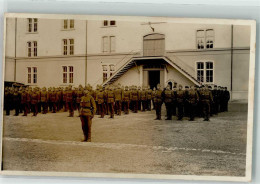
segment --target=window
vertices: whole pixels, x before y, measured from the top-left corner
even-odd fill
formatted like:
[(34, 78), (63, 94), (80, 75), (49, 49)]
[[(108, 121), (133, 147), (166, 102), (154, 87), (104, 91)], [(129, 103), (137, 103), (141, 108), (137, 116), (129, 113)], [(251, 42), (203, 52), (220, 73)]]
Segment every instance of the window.
[[(69, 52), (69, 55), (74, 55), (74, 39), (64, 39), (62, 40), (63, 44), (63, 55), (68, 55)], [(69, 46), (68, 48), (68, 44), (69, 42)]]
[(74, 70), (73, 66), (62, 66), (63, 74), (63, 83), (73, 83), (74, 79)]
[(212, 29), (208, 29), (204, 30), (197, 30), (196, 36), (197, 38), (197, 49), (208, 49), (213, 48), (214, 38), (214, 30)]
[(37, 55), (37, 41), (30, 41), (28, 42), (27, 43), (27, 50), (28, 54), (27, 52), (28, 57), (32, 57), (32, 56), (36, 57)]
[(103, 73), (103, 82), (104, 82), (108, 79), (108, 75), (110, 78), (113, 74), (115, 70), (115, 65), (113, 64), (109, 65), (102, 65)]
[(103, 26), (108, 26), (108, 20), (104, 20), (103, 22)]
[(69, 30), (74, 29), (74, 19), (64, 19), (63, 22), (63, 29), (65, 30)]
[(206, 48), (208, 49), (209, 48), (213, 48), (213, 44), (214, 34), (214, 30), (212, 29), (207, 29), (206, 32)]
[(115, 66), (113, 64), (108, 66), (110, 66), (110, 76), (112, 76), (115, 70)]
[(116, 25), (116, 21), (115, 20), (111, 20), (110, 23), (111, 26), (115, 26)]
[(116, 21), (114, 20), (104, 20), (103, 23), (104, 28), (105, 27), (116, 26)]
[(116, 43), (115, 36), (103, 36), (102, 39), (103, 46), (102, 51), (105, 52), (115, 52), (115, 45)]
[(37, 83), (37, 67), (27, 67), (27, 83)]
[(38, 30), (38, 19), (36, 18), (30, 18), (26, 19), (28, 20), (28, 32), (30, 33), (39, 31)]
[(207, 62), (197, 62), (197, 80), (203, 83), (213, 83), (213, 62), (209, 61), (205, 61)]

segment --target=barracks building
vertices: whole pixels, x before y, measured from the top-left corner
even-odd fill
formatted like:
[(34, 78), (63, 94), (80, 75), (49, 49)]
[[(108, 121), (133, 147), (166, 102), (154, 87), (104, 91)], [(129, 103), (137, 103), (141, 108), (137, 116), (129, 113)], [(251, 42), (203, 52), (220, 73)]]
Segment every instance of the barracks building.
[(26, 85), (42, 87), (64, 87), (70, 85), (74, 86), (90, 84), (94, 87), (99, 84), (103, 85), (114, 84), (146, 86), (153, 88), (159, 83), (165, 88), (168, 83), (172, 87), (177, 84), (187, 85), (202, 84), (217, 85), (227, 87), (231, 94), (232, 100), (246, 100), (248, 96), (250, 41), (250, 26), (230, 25), (173, 23), (157, 21), (125, 21), (113, 19), (101, 20), (45, 19), (33, 17), (29, 18), (7, 18), (6, 25), (5, 76), (5, 82), (18, 82)]

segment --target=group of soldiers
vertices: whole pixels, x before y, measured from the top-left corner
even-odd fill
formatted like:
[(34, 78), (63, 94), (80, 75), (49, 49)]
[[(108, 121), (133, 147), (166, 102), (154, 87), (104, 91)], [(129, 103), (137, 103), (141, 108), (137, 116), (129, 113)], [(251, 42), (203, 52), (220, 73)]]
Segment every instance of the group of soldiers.
[(207, 85), (197, 86), (187, 86), (183, 89), (182, 85), (175, 85), (172, 90), (169, 85), (163, 90), (158, 83), (157, 88), (150, 89), (150, 86), (138, 87), (134, 85), (132, 86), (122, 86), (119, 84), (115, 85), (108, 85), (104, 87), (98, 84), (94, 91), (91, 85), (82, 86), (72, 89), (71, 85), (67, 87), (49, 87), (47, 90), (46, 87), (41, 88), (37, 87), (5, 87), (4, 98), (4, 107), (6, 111), (6, 115), (10, 115), (10, 110), (15, 109), (15, 116), (18, 116), (21, 112), (26, 117), (31, 111), (35, 117), (39, 113), (45, 114), (49, 112), (55, 113), (60, 111), (69, 112), (69, 117), (74, 117), (74, 111), (78, 111), (78, 113), (82, 123), (82, 127), (84, 135), (84, 141), (91, 141), (91, 126), (93, 115), (100, 115), (100, 118), (104, 118), (106, 114), (111, 116), (109, 117), (113, 119), (115, 114), (120, 116), (123, 113), (128, 115), (130, 110), (134, 113), (138, 113), (138, 111), (150, 111), (154, 109), (156, 112), (156, 120), (161, 120), (161, 108), (163, 103), (165, 103), (167, 120), (172, 120), (172, 116), (177, 116), (178, 120), (182, 120), (185, 116), (191, 118), (188, 120), (193, 121), (195, 117), (204, 117), (204, 121), (209, 121), (209, 117), (220, 112), (228, 111), (228, 102), (230, 98), (230, 94), (226, 87), (223, 87), (214, 85), (214, 89)]

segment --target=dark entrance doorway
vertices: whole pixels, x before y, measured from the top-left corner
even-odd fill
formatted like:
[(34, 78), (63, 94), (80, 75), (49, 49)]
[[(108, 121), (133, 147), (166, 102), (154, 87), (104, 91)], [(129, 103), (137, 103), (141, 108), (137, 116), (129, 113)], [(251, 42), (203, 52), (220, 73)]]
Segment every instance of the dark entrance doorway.
[(168, 84), (170, 87), (171, 90), (172, 88), (172, 82), (168, 82)]
[(158, 70), (154, 71), (149, 71), (148, 78), (149, 76), (149, 84), (151, 89), (155, 88), (153, 87), (157, 88), (157, 84), (161, 83), (160, 82), (160, 71)]

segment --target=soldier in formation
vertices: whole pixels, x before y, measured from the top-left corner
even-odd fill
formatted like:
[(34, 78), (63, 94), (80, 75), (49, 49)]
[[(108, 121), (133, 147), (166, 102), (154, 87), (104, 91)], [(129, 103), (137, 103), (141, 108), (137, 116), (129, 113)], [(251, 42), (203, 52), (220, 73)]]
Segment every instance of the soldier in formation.
[(81, 114), (81, 100), (84, 95), (84, 91), (88, 90), (88, 95), (92, 96), (94, 100), (96, 109), (95, 114), (99, 115), (103, 119), (106, 115), (110, 115), (110, 118), (114, 118), (115, 114), (120, 116), (122, 111), (128, 115), (130, 111), (137, 113), (140, 111), (150, 111), (155, 108), (156, 114), (156, 120), (161, 120), (161, 107), (164, 102), (166, 107), (167, 120), (171, 120), (173, 116), (177, 116), (177, 120), (182, 120), (186, 115), (192, 122), (197, 117), (204, 117), (204, 121), (209, 121), (210, 116), (219, 114), (217, 113), (228, 111), (228, 102), (230, 99), (230, 94), (227, 88), (215, 85), (212, 90), (208, 85), (196, 86), (186, 86), (184, 91), (182, 85), (175, 84), (172, 90), (169, 85), (165, 89), (161, 89), (161, 85), (157, 85), (157, 88), (150, 89), (150, 86), (144, 86), (142, 87), (133, 85), (131, 86), (122, 86), (119, 84), (115, 85), (108, 85), (104, 87), (99, 85), (93, 91), (92, 86), (88, 85), (84, 87), (81, 85), (76, 88), (72, 88), (72, 86), (62, 87), (49, 87), (48, 90), (44, 86), (43, 88), (35, 87), (5, 87), (4, 94), (4, 107), (6, 111), (6, 115), (10, 115), (10, 110), (15, 110), (14, 116), (17, 116), (22, 113), (26, 117), (31, 111), (34, 117), (39, 113), (45, 114), (51, 112), (55, 113), (61, 111), (68, 112), (69, 117), (74, 117), (74, 111), (78, 111), (79, 117)]

